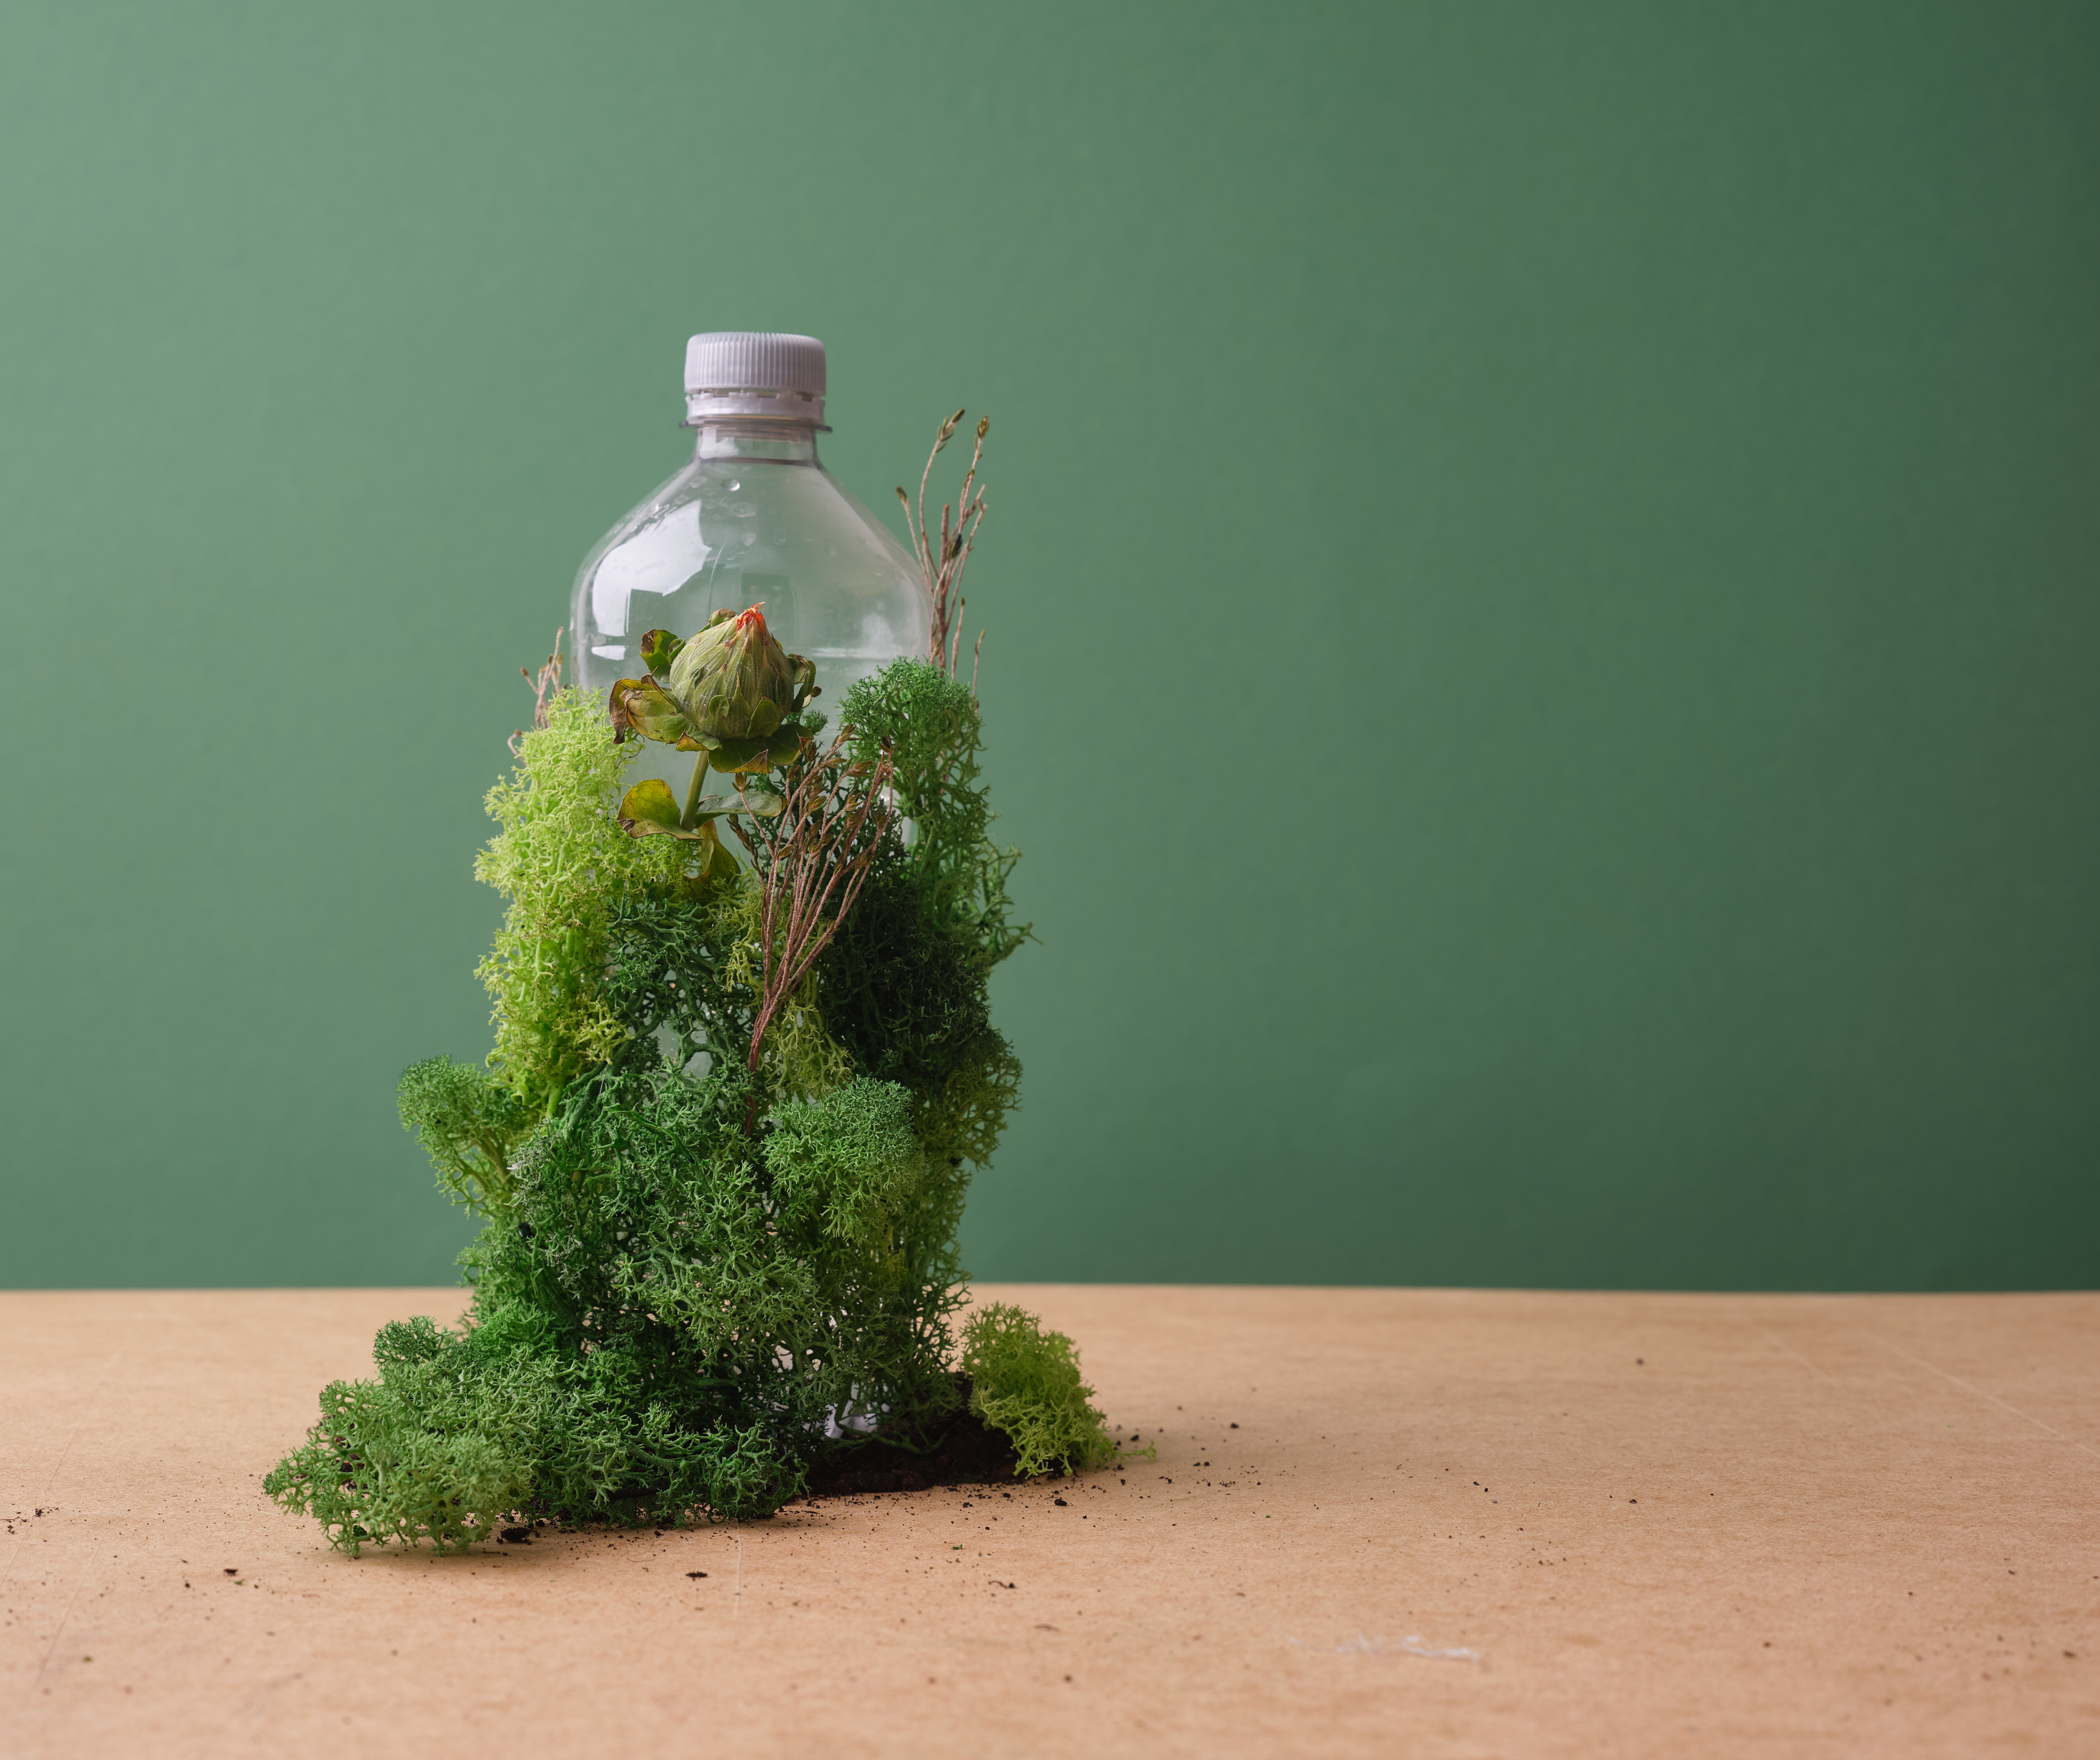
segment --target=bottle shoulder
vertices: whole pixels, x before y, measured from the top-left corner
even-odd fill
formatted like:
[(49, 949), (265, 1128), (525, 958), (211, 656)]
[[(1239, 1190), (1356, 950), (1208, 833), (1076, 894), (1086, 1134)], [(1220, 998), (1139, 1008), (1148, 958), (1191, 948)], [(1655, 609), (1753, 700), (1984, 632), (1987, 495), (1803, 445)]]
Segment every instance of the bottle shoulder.
[(586, 553), (579, 569), (576, 583), (580, 587), (606, 556), (644, 531), (658, 526), (697, 494), (695, 464), (689, 464), (657, 486), (650, 494), (622, 515)]
[(628, 512), (586, 556), (576, 578), (572, 606), (573, 644), (589, 683), (602, 671), (605, 684), (638, 663), (637, 643), (646, 629), (662, 627), (689, 636), (713, 613), (759, 603), (783, 644), (818, 661), (820, 678), (848, 660), (856, 674), (901, 654), (923, 653), (929, 634), (924, 591), (910, 553), (818, 464), (747, 459), (693, 460)]

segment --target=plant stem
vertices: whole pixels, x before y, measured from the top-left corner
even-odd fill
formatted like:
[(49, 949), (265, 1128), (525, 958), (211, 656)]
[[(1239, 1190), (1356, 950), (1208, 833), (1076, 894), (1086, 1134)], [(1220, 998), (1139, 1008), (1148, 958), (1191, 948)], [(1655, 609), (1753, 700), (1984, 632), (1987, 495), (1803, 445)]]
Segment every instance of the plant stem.
[(699, 755), (688, 789), (680, 824), (682, 829), (691, 829), (701, 787), (708, 768), (709, 754), (704, 749)]

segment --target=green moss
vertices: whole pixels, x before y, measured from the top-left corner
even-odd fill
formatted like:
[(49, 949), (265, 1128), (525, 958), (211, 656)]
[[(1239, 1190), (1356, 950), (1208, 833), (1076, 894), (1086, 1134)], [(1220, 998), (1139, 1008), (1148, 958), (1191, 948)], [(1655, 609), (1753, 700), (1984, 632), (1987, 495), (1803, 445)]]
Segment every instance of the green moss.
[(926, 1411), (941, 1403), (955, 1291), (915, 1276), (902, 1228), (927, 1173), (902, 1089), (857, 1079), (818, 1102), (788, 1103), (757, 1154), (741, 1133), (741, 1073), (698, 1080), (661, 1065), (642, 1072), (604, 1071), (576, 1085), (518, 1159), (509, 1220), (490, 1227), (470, 1256), (476, 1287), (469, 1325), (456, 1333), (420, 1320), (383, 1329), (376, 1344), (377, 1382), (335, 1384), (323, 1393), (321, 1423), (267, 1483), (280, 1503), (315, 1516), (348, 1551), (373, 1541), (430, 1542), (443, 1550), (471, 1544), (514, 1511), (572, 1521), (639, 1522), (765, 1514), (797, 1492), (830, 1418), (854, 1412)]
[(961, 1048), (948, 1068), (921, 1085), (915, 1095), (915, 1126), (930, 1159), (960, 1171), (966, 1163), (989, 1168), (1009, 1114), (1018, 1107), (1021, 1065), (1003, 1035), (989, 1025), (977, 1038)]
[[(957, 1410), (954, 1318), (968, 1287), (957, 1240), (972, 1169), (988, 1164), (1018, 1091), (1020, 1064), (989, 1019), (988, 974), (1027, 931), (1008, 922), (1004, 886), (1016, 856), (992, 847), (977, 763), (982, 722), (970, 693), (922, 662), (901, 662), (849, 693), (847, 713), (895, 753), (897, 786), (915, 831), (879, 849), (858, 900), (748, 1067), (763, 964), (758, 876), (671, 837), (629, 837), (615, 816), (630, 750), (615, 745), (596, 706), (563, 692), (488, 803), (501, 827), (476, 866), (509, 906), (481, 975), (495, 1001), (496, 1046), (486, 1071), (434, 1058), (405, 1072), (399, 1104), (450, 1194), (491, 1219), (464, 1257), (472, 1308), (455, 1330), (420, 1319), (384, 1328), (375, 1344), (376, 1379), (329, 1386), (315, 1429), (268, 1478), (271, 1496), (318, 1519), (346, 1551), (382, 1542), (467, 1547), (511, 1518), (657, 1523), (766, 1515), (796, 1494), (842, 1420), (868, 1419), (883, 1439), (914, 1448), (937, 1442)], [(979, 1415), (1012, 1435), (1027, 1472), (1086, 1467), (1114, 1457), (1066, 1340), (997, 1307), (973, 1319), (961, 1350)]]
[(981, 710), (970, 689), (928, 661), (902, 659), (849, 688), (840, 711), (842, 723), (854, 730), (855, 756), (870, 761), (887, 745), (893, 763), (893, 782), (902, 812), (914, 825), (906, 862), (929, 923), (963, 940), (986, 972), (1029, 938), (1029, 926), (1012, 923), (1008, 882), (1020, 852), (995, 846), (988, 832), (995, 816), (980, 778), (982, 733)]
[(332, 1543), (354, 1555), (366, 1543), (432, 1542), (440, 1551), (457, 1550), (484, 1538), (531, 1494), (534, 1433), (544, 1427), (552, 1390), (545, 1375), (515, 1378), (497, 1401), (479, 1376), (470, 1390), (454, 1363), (452, 1335), (435, 1334), (443, 1342), (423, 1357), (386, 1360), (386, 1331), (374, 1347), (382, 1374), (378, 1382), (333, 1382), (322, 1391), (320, 1419), (302, 1448), (278, 1464), (265, 1480), (265, 1489), (281, 1507), (313, 1516), (328, 1530)]
[(746, 870), (733, 883), (696, 899), (682, 893), (648, 893), (614, 900), (607, 914), (606, 966), (599, 995), (631, 1036), (613, 1063), (653, 1062), (658, 1046), (682, 1069), (704, 1052), (715, 1067), (739, 1067), (746, 1061), (757, 996), (745, 940), (748, 917), (745, 902), (754, 890)]
[(862, 1072), (921, 1091), (939, 1083), (989, 1027), (990, 1010), (982, 963), (970, 941), (930, 922), (920, 885), (901, 846), (893, 840), (879, 851), (854, 909), (818, 961), (818, 997), (827, 1026)]
[(1102, 1414), (1090, 1404), (1093, 1389), (1082, 1382), (1075, 1348), (1068, 1335), (1043, 1331), (1036, 1318), (1008, 1305), (994, 1304), (974, 1312), (964, 1327), (962, 1366), (973, 1382), (969, 1410), (986, 1422), (1005, 1432), (1014, 1444), (1019, 1474), (1027, 1476), (1055, 1471), (1074, 1472), (1110, 1464), (1118, 1454)]
[(613, 809), (636, 747), (616, 745), (598, 706), (569, 688), (550, 700), (545, 725), (523, 735), (517, 769), (488, 793), (486, 809), (503, 827), (476, 860), (475, 873), (509, 902), (504, 923), (477, 972), (495, 1002), (496, 1045), (489, 1062), (496, 1076), (534, 1112), (545, 1112), (569, 1080), (612, 1059), (631, 1035), (602, 994), (611, 914), (620, 901), (679, 883), (688, 852), (673, 838), (632, 838), (617, 825)]
[(907, 659), (851, 687), (840, 712), (864, 756), (889, 748), (900, 807), (912, 822), (912, 841), (894, 840), (879, 853), (858, 901), (818, 966), (818, 997), (827, 1026), (862, 1074), (902, 1084), (913, 1095), (915, 1128), (932, 1164), (948, 1173), (927, 1190), (923, 1227), (952, 1238), (968, 1187), (964, 1166), (987, 1167), (1019, 1094), (1021, 1066), (1007, 1041), (991, 1027), (987, 983), (992, 968), (1029, 937), (1028, 927), (1012, 922), (1007, 885), (1019, 853), (993, 844), (988, 797), (978, 778), (983, 730), (981, 710), (969, 689), (929, 662)]
[(355, 1555), (367, 1543), (429, 1542), (443, 1552), (485, 1541), (513, 1516), (676, 1522), (696, 1508), (726, 1518), (767, 1514), (801, 1485), (798, 1468), (779, 1456), (762, 1426), (690, 1425), (671, 1403), (638, 1396), (632, 1366), (615, 1354), (581, 1357), (545, 1350), (532, 1327), (497, 1323), (455, 1333), (423, 1318), (383, 1328), (375, 1343), (377, 1381), (332, 1384), (321, 1395), (321, 1418), (305, 1445), (268, 1475), (264, 1489), (281, 1507), (315, 1517), (338, 1547)]
[[(761, 1053), (761, 1076), (768, 1093), (779, 1101), (817, 1098), (832, 1091), (854, 1074), (855, 1060), (827, 1027), (818, 997), (817, 972), (813, 969), (774, 1015)], [(757, 1001), (762, 978), (762, 896), (755, 881), (728, 908), (735, 939), (727, 968), (733, 980)]]
[(411, 1066), (400, 1080), (396, 1099), (404, 1126), (413, 1131), (431, 1157), (442, 1186), (462, 1206), (496, 1214), (509, 1208), (511, 1193), (510, 1159), (538, 1120), (516, 1093), (479, 1068), (441, 1056)]
[(836, 1403), (839, 1413), (894, 1417), (886, 1432), (895, 1441), (955, 1408), (949, 1364), (953, 1348), (949, 1318), (964, 1300), (964, 1279), (954, 1255), (952, 1221), (941, 1206), (941, 1194), (951, 1174), (929, 1160), (912, 1127), (912, 1097), (898, 1085), (857, 1077), (819, 1101), (781, 1108), (765, 1150), (779, 1230), (789, 1252), (813, 1272), (826, 1314), (852, 1317), (850, 1340), (838, 1332), (824, 1343), (848, 1391)]

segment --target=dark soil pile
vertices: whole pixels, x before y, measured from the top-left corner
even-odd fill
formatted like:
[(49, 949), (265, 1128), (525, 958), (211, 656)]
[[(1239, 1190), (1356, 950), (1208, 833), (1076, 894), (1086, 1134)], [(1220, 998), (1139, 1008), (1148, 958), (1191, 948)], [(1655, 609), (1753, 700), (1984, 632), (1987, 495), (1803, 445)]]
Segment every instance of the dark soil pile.
[(957, 1413), (937, 1444), (923, 1453), (883, 1441), (879, 1435), (839, 1450), (810, 1465), (807, 1491), (810, 1498), (920, 1490), (936, 1485), (953, 1487), (967, 1483), (1013, 1482), (1017, 1459), (1006, 1432), (986, 1424), (965, 1409)]

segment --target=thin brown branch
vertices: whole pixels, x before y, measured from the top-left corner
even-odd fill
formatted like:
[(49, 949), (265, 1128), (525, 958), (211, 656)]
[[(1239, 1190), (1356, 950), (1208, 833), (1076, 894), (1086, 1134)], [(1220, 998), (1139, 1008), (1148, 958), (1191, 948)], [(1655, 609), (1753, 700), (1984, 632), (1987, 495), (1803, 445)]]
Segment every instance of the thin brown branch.
[(936, 570), (929, 551), (924, 515), (925, 494), (933, 464), (948, 442), (964, 411), (960, 408), (942, 424), (924, 469), (919, 491), (915, 515), (907, 503), (907, 521), (911, 524), (915, 549), (923, 572), (927, 577), (929, 592), (933, 592)]
[[(761, 1064), (765, 1036), (779, 1011), (795, 993), (857, 898), (877, 849), (896, 816), (896, 804), (883, 797), (893, 769), (886, 748), (871, 768), (845, 761), (840, 755), (851, 729), (842, 727), (826, 751), (809, 764), (790, 786), (778, 825), (765, 842), (760, 928), (762, 966), (760, 1001), (753, 1026), (748, 1071), (755, 1077)], [(758, 1095), (755, 1085), (747, 1103), (746, 1134), (756, 1129)], [(760, 847), (736, 827), (757, 863)]]
[(922, 475), (916, 504), (901, 487), (897, 492), (905, 507), (908, 535), (925, 584), (929, 610), (929, 658), (954, 676), (959, 661), (962, 597), (960, 585), (986, 508), (986, 497), (977, 482), (989, 422), (982, 418), (977, 426), (973, 453), (957, 500), (941, 505), (938, 539), (926, 519), (926, 494), (934, 463), (952, 437), (964, 411), (960, 410), (942, 424)]
[[(536, 731), (548, 725), (548, 703), (549, 697), (560, 688), (562, 664), (561, 649), (563, 630), (558, 626), (555, 633), (554, 650), (536, 674), (521, 667), (521, 675), (535, 688), (536, 704), (533, 727)], [(507, 743), (514, 757), (520, 755), (523, 730), (514, 730)]]

